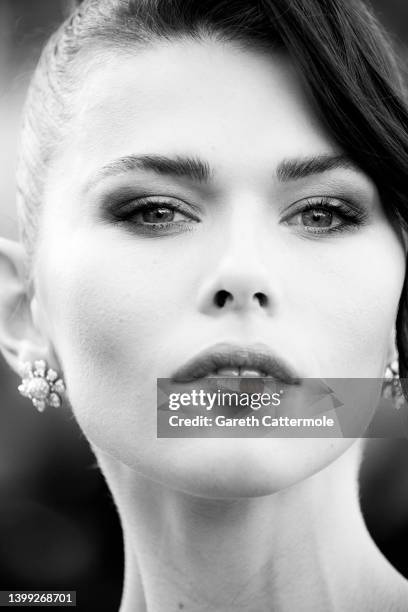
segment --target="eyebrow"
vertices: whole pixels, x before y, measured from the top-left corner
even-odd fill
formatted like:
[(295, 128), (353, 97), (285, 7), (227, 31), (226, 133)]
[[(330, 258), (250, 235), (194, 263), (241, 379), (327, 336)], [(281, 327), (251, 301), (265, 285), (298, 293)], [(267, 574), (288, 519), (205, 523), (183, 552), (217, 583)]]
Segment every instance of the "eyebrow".
[[(209, 163), (197, 157), (184, 156), (144, 155), (128, 155), (112, 161), (105, 165), (92, 176), (86, 187), (88, 189), (101, 180), (110, 177), (137, 170), (148, 171), (161, 175), (186, 178), (196, 182), (209, 182), (215, 175)], [(279, 181), (286, 182), (303, 178), (335, 169), (351, 169), (360, 171), (358, 167), (345, 155), (322, 154), (310, 157), (285, 159), (278, 164), (276, 171), (276, 175)]]
[(347, 156), (343, 154), (334, 155), (328, 154), (322, 154), (320, 155), (298, 159), (287, 159), (282, 161), (277, 167), (276, 174), (279, 180), (283, 182), (305, 178), (312, 175), (321, 173), (335, 169), (350, 169), (362, 172), (353, 161)]
[(208, 163), (196, 157), (180, 156), (171, 157), (160, 155), (129, 155), (110, 162), (97, 171), (96, 175), (91, 178), (90, 185), (104, 178), (118, 175), (137, 170), (149, 171), (161, 175), (180, 177), (189, 179), (198, 182), (207, 182), (211, 179), (212, 173)]

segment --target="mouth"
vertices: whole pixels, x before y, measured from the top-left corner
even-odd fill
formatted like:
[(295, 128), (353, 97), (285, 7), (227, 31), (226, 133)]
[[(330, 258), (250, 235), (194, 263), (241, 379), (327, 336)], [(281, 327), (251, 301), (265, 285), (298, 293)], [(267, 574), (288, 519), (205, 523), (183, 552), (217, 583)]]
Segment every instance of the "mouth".
[(249, 378), (262, 377), (271, 377), (283, 383), (292, 385), (301, 383), (300, 377), (280, 358), (275, 355), (264, 345), (257, 345), (249, 347), (220, 343), (200, 353), (178, 369), (172, 376), (172, 381), (177, 383), (188, 382), (204, 378), (215, 377), (245, 377)]

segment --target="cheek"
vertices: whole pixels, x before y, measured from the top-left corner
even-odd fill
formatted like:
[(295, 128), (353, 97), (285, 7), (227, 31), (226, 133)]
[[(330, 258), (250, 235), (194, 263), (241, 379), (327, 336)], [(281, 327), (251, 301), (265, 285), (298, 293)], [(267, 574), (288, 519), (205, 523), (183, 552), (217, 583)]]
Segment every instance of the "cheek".
[(405, 274), (405, 257), (403, 249), (389, 226), (384, 223), (362, 234), (360, 239), (352, 238), (338, 248), (340, 243), (328, 245), (323, 255), (316, 250), (316, 258), (309, 262), (309, 270), (302, 279), (302, 296), (297, 299), (304, 305), (302, 319), (303, 323), (310, 321), (310, 325), (304, 325), (303, 331), (298, 327), (299, 338), (304, 338), (314, 357), (317, 374), (330, 377), (383, 377), (383, 364), (395, 322)]
[(178, 321), (189, 283), (181, 277), (180, 271), (185, 265), (185, 253), (175, 248), (174, 256), (161, 256), (157, 246), (150, 251), (143, 242), (140, 249), (132, 237), (116, 239), (116, 234), (102, 231), (89, 233), (78, 232), (68, 245), (45, 245), (42, 252), (54, 252), (52, 264), (44, 258), (42, 265), (41, 300), (52, 322), (52, 338), (63, 367), (69, 398), (78, 421), (89, 438), (101, 440), (114, 451), (119, 437), (124, 436), (126, 431), (139, 431), (150, 440), (156, 436), (155, 427), (156, 391), (156, 374), (166, 360), (165, 344)]
[(155, 347), (157, 339), (169, 328), (169, 320), (175, 322), (175, 316), (180, 309), (184, 299), (179, 295), (184, 285), (188, 285), (180, 274), (180, 269), (185, 266), (185, 256), (182, 249), (164, 256), (155, 248), (146, 249), (142, 240), (138, 245), (132, 236), (127, 237), (107, 231), (78, 232), (75, 240), (70, 242), (69, 248), (60, 245), (50, 267), (46, 261), (42, 287), (42, 302), (52, 321), (52, 333), (59, 353), (69, 356), (72, 351), (81, 353), (93, 362), (97, 370), (105, 368), (108, 361), (117, 360), (121, 362), (138, 359), (148, 367), (153, 358), (146, 350), (147, 346)]

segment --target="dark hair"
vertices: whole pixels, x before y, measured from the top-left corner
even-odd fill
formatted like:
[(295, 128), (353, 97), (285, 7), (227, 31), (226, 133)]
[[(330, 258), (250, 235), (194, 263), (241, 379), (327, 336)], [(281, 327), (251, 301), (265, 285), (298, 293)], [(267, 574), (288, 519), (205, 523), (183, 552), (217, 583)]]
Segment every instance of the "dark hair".
[[(358, 0), (86, 0), (77, 6), (73, 13), (51, 38), (44, 50), (32, 82), (27, 102), (18, 175), (18, 195), (22, 237), (30, 260), (38, 230), (39, 211), (48, 164), (58, 144), (58, 136), (69, 121), (69, 105), (67, 101), (75, 88), (73, 74), (78, 75), (79, 59), (83, 50), (93, 49), (95, 56), (105, 48), (118, 48), (134, 52), (134, 47), (149, 45), (160, 39), (183, 37), (198, 39), (209, 37), (267, 49), (284, 49), (298, 68), (306, 90), (313, 100), (321, 118), (338, 144), (376, 184), (387, 214), (398, 229), (408, 227), (408, 208), (406, 204), (408, 189), (408, 116), (403, 79), (389, 41), (367, 6)], [(397, 341), (401, 378), (408, 374), (408, 309), (407, 280), (405, 280), (397, 317)]]

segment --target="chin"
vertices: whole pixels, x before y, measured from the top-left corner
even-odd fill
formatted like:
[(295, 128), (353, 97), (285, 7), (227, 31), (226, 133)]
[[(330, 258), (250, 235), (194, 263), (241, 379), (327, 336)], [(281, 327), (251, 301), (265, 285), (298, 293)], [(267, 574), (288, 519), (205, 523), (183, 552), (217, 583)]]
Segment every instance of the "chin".
[[(168, 487), (193, 495), (206, 498), (246, 498), (270, 495), (302, 482), (332, 464), (352, 443), (353, 439), (304, 439), (219, 439), (178, 439), (177, 449), (171, 444), (166, 448), (167, 439), (161, 439), (160, 449), (144, 475)], [(143, 460), (137, 470), (143, 469)]]

